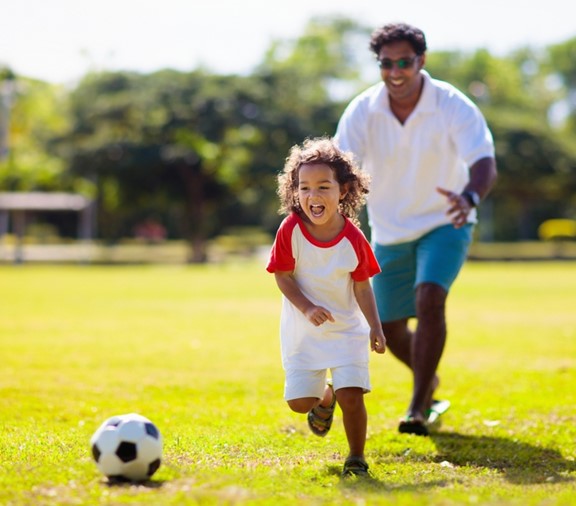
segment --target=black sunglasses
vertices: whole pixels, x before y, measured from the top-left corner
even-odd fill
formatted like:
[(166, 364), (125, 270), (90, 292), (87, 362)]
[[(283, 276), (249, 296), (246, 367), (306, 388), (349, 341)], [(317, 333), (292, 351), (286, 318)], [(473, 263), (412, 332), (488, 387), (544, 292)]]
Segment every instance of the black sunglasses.
[(406, 69), (411, 67), (414, 63), (418, 56), (413, 57), (406, 57), (394, 60), (388, 58), (384, 58), (380, 60), (377, 60), (380, 68), (388, 70), (392, 69), (395, 64), (399, 70)]

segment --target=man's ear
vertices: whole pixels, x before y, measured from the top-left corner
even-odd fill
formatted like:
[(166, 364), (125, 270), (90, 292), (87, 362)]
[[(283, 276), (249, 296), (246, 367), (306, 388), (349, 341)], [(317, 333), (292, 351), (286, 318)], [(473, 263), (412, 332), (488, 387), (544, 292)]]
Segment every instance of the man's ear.
[(420, 69), (424, 68), (426, 60), (426, 53), (425, 53), (419, 56), (419, 67)]

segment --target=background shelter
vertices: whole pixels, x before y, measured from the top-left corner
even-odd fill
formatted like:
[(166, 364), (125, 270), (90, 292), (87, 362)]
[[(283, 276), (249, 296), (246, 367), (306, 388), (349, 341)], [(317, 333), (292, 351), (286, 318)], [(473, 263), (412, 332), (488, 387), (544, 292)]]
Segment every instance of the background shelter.
[(7, 192), (0, 194), (0, 239), (11, 230), (16, 238), (16, 246), (14, 252), (14, 263), (20, 263), (24, 260), (23, 245), (28, 213), (37, 212), (78, 212), (78, 239), (87, 241), (93, 238), (94, 230), (92, 215), (92, 201), (82, 195), (69, 193), (29, 192)]

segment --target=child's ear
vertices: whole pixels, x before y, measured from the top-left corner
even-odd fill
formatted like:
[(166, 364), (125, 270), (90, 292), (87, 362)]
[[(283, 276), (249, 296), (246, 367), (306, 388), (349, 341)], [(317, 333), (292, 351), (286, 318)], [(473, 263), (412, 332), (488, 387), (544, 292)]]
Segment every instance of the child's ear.
[(340, 201), (344, 199), (347, 194), (349, 190), (349, 188), (348, 183), (341, 185), (340, 190)]

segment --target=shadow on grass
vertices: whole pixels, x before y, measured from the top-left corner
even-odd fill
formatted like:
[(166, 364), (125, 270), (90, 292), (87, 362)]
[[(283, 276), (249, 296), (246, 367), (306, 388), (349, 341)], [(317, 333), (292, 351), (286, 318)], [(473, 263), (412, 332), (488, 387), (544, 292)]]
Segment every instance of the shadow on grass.
[[(576, 461), (564, 458), (560, 452), (554, 449), (541, 447), (514, 439), (501, 437), (465, 435), (453, 432), (431, 433), (430, 437), (437, 449), (437, 454), (429, 461), (437, 464), (448, 462), (453, 466), (495, 470), (507, 481), (516, 485), (535, 485), (545, 483), (567, 483), (576, 481)], [(449, 485), (450, 479), (440, 479), (396, 486), (371, 476), (360, 478), (341, 478), (341, 486), (348, 489), (368, 491), (387, 491), (432, 489)], [(328, 473), (336, 476), (341, 473), (341, 467), (329, 466)]]
[(332, 475), (338, 475), (340, 478), (340, 487), (348, 490), (362, 492), (388, 492), (409, 491), (414, 492), (418, 490), (439, 488), (447, 486), (449, 484), (447, 480), (432, 480), (428, 482), (418, 482), (420, 483), (402, 485), (392, 484), (381, 480), (372, 475), (359, 477), (351, 476), (342, 477), (341, 472), (341, 467), (332, 466), (328, 466), (328, 473)]
[(112, 477), (107, 479), (106, 483), (104, 484), (110, 488), (137, 488), (139, 487), (151, 489), (156, 489), (160, 488), (164, 485), (165, 481), (163, 480), (156, 480), (134, 481), (116, 477)]
[(566, 474), (576, 472), (576, 462), (562, 457), (561, 453), (553, 449), (540, 447), (516, 440), (499, 437), (465, 435), (457, 433), (442, 432), (430, 434), (438, 452), (438, 456), (434, 460), (438, 462), (447, 461), (456, 466), (467, 466), (493, 469), (501, 472), (503, 477), (514, 484), (536, 484), (546, 482), (568, 482), (576, 479)]

